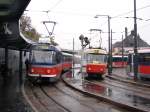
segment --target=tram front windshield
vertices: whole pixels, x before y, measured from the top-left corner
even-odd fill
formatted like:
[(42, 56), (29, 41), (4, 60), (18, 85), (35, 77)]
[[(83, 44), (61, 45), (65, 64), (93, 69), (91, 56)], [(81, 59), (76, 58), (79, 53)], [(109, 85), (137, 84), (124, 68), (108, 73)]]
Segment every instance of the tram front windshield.
[(87, 62), (90, 63), (105, 63), (106, 61), (106, 55), (98, 54), (87, 54)]
[(31, 57), (31, 62), (34, 63), (47, 64), (55, 64), (56, 62), (56, 52), (55, 51), (51, 51), (41, 50), (43, 51), (36, 50), (32, 50)]
[(139, 64), (143, 64), (150, 65), (150, 53), (143, 53), (139, 54)]

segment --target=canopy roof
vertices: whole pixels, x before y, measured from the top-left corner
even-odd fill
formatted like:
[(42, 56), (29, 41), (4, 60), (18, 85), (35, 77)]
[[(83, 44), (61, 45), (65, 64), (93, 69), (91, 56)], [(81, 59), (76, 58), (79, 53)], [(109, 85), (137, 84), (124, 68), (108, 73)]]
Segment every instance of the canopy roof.
[(29, 4), (30, 0), (0, 0), (0, 21), (3, 21), (1, 22), (5, 21), (9, 21), (17, 19), (18, 20), (21, 16), (28, 4)]
[(30, 0), (0, 0), (0, 47), (6, 47), (12, 49), (22, 49), (26, 48), (29, 44), (29, 41), (26, 39), (24, 37), (20, 32), (19, 25), (19, 19), (23, 13), (28, 4), (29, 4)]

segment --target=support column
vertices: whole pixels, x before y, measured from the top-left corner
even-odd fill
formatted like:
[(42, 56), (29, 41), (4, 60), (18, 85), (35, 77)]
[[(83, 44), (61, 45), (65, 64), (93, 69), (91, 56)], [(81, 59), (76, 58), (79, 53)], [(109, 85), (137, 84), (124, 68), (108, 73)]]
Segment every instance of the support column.
[(22, 71), (22, 50), (20, 50), (19, 53), (19, 82), (21, 86), (23, 82)]
[(137, 56), (138, 52), (137, 49), (137, 23), (136, 18), (137, 20), (136, 13), (136, 0), (134, 0), (134, 55), (135, 53), (134, 60), (134, 81), (137, 81), (138, 77), (137, 79), (138, 73), (138, 63)]
[(8, 48), (6, 46), (5, 51), (5, 61), (6, 73), (5, 71), (6, 75), (5, 73), (6, 77), (8, 74)]
[(74, 79), (74, 69), (75, 67), (74, 68), (75, 62), (74, 64), (75, 59), (74, 54), (74, 37), (73, 39), (73, 76), (72, 76)]

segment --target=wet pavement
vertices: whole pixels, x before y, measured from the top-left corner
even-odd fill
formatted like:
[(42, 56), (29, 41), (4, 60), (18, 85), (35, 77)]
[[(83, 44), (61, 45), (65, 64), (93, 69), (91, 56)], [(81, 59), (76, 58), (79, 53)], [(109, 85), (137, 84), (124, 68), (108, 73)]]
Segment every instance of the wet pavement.
[[(82, 79), (81, 81), (82, 77), (81, 73), (79, 73), (79, 69), (75, 69), (74, 72), (74, 77), (71, 76), (73, 75), (72, 73), (68, 74), (66, 74), (65, 81), (71, 85), (81, 90), (94, 94), (98, 96), (102, 96), (108, 99), (125, 104), (129, 105), (133, 107), (138, 107), (136, 108), (147, 110), (145, 111), (150, 111), (150, 99), (139, 96), (135, 93), (131, 91), (129, 91), (122, 89), (114, 89), (107, 87), (98, 85), (91, 83), (89, 83), (83, 80)], [(3, 82), (2, 77), (0, 77), (0, 112), (32, 112), (32, 110), (26, 102), (23, 96), (20, 88), (22, 87), (19, 84), (19, 79), (18, 72), (14, 72), (11, 76), (7, 81), (8, 82)], [(119, 73), (125, 77), (126, 78), (125, 74)], [(117, 73), (117, 71), (113, 73), (119, 74)]]
[(14, 74), (10, 77), (8, 79), (5, 83), (2, 78), (1, 76), (0, 79), (0, 112), (32, 112), (31, 109), (27, 104), (23, 96), (21, 91), (21, 87), (19, 85), (18, 74), (16, 71), (15, 74)]
[(106, 98), (108, 100), (113, 100), (111, 101), (122, 103), (120, 104), (128, 105), (134, 108), (138, 108), (140, 110), (150, 111), (150, 100), (149, 98), (140, 96), (133, 91), (129, 91), (124, 89), (118, 88), (112, 88), (91, 83), (85, 80), (81, 80), (82, 78), (82, 76), (80, 72), (79, 74), (79, 69), (75, 69), (74, 77), (72, 77), (72, 73), (68, 74), (67, 75), (63, 77), (66, 82), (77, 89), (81, 89), (79, 90), (86, 92), (102, 97)]
[[(128, 76), (126, 72), (126, 68), (113, 68), (112, 75), (113, 76), (117, 77), (131, 81), (133, 81), (134, 83), (134, 76), (129, 75)], [(147, 78), (143, 79), (138, 79), (136, 82), (142, 84), (146, 84), (150, 85), (150, 79), (149, 78), (145, 79)]]

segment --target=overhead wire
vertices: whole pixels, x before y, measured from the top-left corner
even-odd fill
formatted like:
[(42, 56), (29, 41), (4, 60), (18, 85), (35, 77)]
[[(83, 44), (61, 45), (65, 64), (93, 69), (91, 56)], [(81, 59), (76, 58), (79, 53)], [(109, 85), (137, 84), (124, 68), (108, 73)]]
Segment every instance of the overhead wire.
[[(28, 10), (28, 9), (24, 11), (40, 12), (48, 12), (46, 13), (50, 12), (60, 4), (63, 0), (60, 0), (54, 4), (50, 9), (50, 10), (45, 11), (35, 10)], [(135, 11), (132, 10), (130, 11), (116, 15), (117, 16), (112, 16), (111, 19), (118, 18), (134, 18), (132, 17), (121, 17), (121, 16), (127, 15)], [(87, 16), (92, 16), (94, 15), (80, 13), (68, 12), (57, 12), (59, 11), (55, 12), (56, 13), (70, 14), (74, 15)], [(147, 5), (143, 7), (137, 9), (137, 11), (144, 10), (142, 9), (149, 8), (150, 6), (150, 5)], [(139, 20), (149, 21), (150, 19), (136, 18)], [(102, 24), (100, 25), (102, 26), (106, 24), (107, 22), (107, 21)]]
[[(126, 15), (130, 13), (134, 12), (134, 10), (133, 10), (123, 13), (117, 15), (110, 18), (116, 18), (121, 16)], [(135, 10), (137, 11), (147, 8), (149, 8), (150, 6), (150, 5), (149, 5), (142, 7)]]
[[(61, 12), (57, 11), (56, 13), (61, 13), (68, 14), (77, 15), (88, 16), (86, 15), (90, 16), (90, 14), (85, 14), (70, 12), (63, 12), (59, 11)], [(111, 19), (113, 18), (117, 18), (121, 16), (126, 15), (135, 11), (132, 10), (130, 11), (116, 15), (117, 16), (112, 16)], [(50, 12), (51, 10), (52, 12), (52, 8), (53, 9), (59, 5), (63, 0), (59, 0), (55, 5), (50, 8), (50, 10), (46, 10)], [(25, 11), (38, 12), (45, 12), (47, 11), (33, 10), (26, 9)], [(137, 9), (137, 11), (147, 8), (149, 8), (150, 6), (150, 5), (148, 5)]]
[[(130, 18), (134, 18), (135, 17), (131, 17), (125, 16), (127, 17), (120, 17), (128, 14), (129, 14), (135, 11), (132, 11), (134, 10), (130, 11), (116, 15), (116, 16), (111, 17), (111, 19), (120, 18), (126, 18), (126, 19)], [(149, 5), (136, 9), (136, 11), (139, 11), (146, 8), (150, 8), (150, 5)], [(135, 19), (145, 21), (149, 21), (150, 19), (145, 19), (138, 17)], [(142, 27), (138, 27), (138, 29), (145, 27), (143, 25)], [(149, 25), (144, 25), (147, 26)], [(128, 33), (130, 33), (129, 31)]]
[[(51, 10), (40, 11), (43, 12), (47, 13), (48, 20), (50, 21), (50, 18), (48, 13), (50, 12), (60, 4), (63, 0), (60, 0), (54, 4), (50, 9)], [(53, 34), (54, 28), (56, 24), (56, 22), (51, 21), (54, 23), (52, 29), (51, 36)], [(46, 24), (45, 25), (44, 23), (45, 27), (47, 27)], [(50, 31), (46, 28), (48, 32)]]
[(63, 0), (60, 0), (54, 4), (50, 9), (50, 11), (57, 7)]

